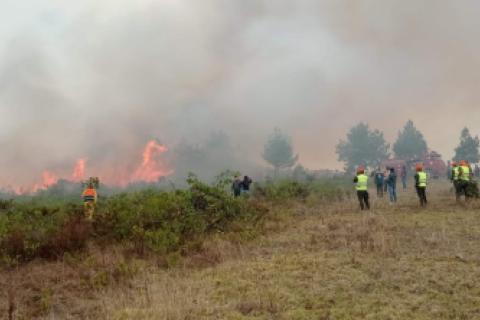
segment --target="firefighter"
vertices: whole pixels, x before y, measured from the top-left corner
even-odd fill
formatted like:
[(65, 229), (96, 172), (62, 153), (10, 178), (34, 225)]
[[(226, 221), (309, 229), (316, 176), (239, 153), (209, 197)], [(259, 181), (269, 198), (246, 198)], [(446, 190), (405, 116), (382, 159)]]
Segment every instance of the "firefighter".
[(415, 183), (415, 187), (420, 201), (420, 205), (423, 207), (427, 205), (426, 191), (427, 185), (427, 174), (423, 169), (423, 165), (421, 164), (417, 164), (416, 166)]
[(467, 201), (470, 197), (469, 187), (471, 180), (471, 176), (472, 172), (468, 164), (465, 160), (461, 160), (460, 162), (459, 171), (459, 176), (458, 174), (459, 180), (459, 196), (464, 195)]
[(470, 179), (467, 185), (466, 190), (466, 194), (468, 194), (468, 197), (471, 198), (479, 198), (479, 190), (477, 182), (475, 178), (475, 173), (471, 165), (467, 160), (466, 163), (466, 164), (469, 169), (470, 175)]
[(94, 179), (91, 179), (87, 182), (85, 190), (83, 191), (82, 196), (84, 204), (84, 211), (85, 215), (88, 220), (92, 220), (93, 218), (94, 213), (98, 197), (98, 196)]
[(453, 184), (457, 201), (459, 201), (461, 192), (460, 194), (459, 176), (459, 167), (457, 163), (458, 162), (452, 161), (451, 165), (452, 167), (451, 173), (450, 174), (451, 180)]
[(365, 173), (365, 169), (362, 167), (358, 167), (357, 171), (357, 175), (355, 177), (353, 181), (356, 185), (357, 196), (358, 198), (361, 210), (369, 210), (370, 208), (368, 189), (368, 177)]

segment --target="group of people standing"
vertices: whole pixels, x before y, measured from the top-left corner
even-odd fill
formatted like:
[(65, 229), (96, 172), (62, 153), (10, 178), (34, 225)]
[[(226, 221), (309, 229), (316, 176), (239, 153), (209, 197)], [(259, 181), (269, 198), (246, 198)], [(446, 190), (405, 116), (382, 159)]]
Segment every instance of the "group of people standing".
[[(384, 193), (387, 191), (391, 202), (393, 203), (397, 201), (397, 174), (395, 168), (387, 168), (383, 172), (380, 167), (372, 173), (372, 177), (374, 177), (377, 193), (378, 198), (383, 198)], [(400, 171), (400, 177), (402, 182), (403, 190), (407, 190), (407, 170), (404, 165)]]
[[(381, 199), (383, 196), (384, 192), (388, 192), (390, 201), (391, 204), (397, 202), (397, 174), (394, 167), (390, 167), (385, 172), (378, 169), (371, 174), (374, 178), (377, 191), (377, 196)], [(365, 172), (365, 167), (357, 167), (357, 175), (355, 176), (353, 181), (356, 185), (357, 196), (358, 198), (361, 210), (370, 209), (370, 206), (368, 190), (368, 182), (369, 176)], [(415, 183), (415, 187), (421, 206), (426, 206), (427, 202), (426, 192), (427, 184), (427, 174), (420, 163), (416, 165)], [(403, 189), (407, 190), (407, 170), (404, 165), (400, 171), (400, 176), (402, 181)]]
[(235, 175), (232, 184), (232, 190), (234, 197), (238, 197), (242, 195), (243, 194), (248, 194), (250, 191), (250, 187), (252, 183), (253, 182), (251, 178), (245, 175), (242, 180), (239, 175)]

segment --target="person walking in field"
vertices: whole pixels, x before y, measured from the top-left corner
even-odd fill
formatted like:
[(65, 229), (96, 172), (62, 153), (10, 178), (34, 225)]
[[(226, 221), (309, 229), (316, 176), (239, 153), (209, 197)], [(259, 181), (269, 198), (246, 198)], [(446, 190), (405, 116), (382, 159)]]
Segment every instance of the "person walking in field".
[(469, 186), (471, 181), (472, 171), (470, 167), (466, 161), (461, 159), (460, 163), (458, 177), (459, 175), (459, 196), (464, 195), (466, 200), (470, 199)]
[(379, 198), (383, 198), (384, 188), (384, 181), (385, 179), (384, 174), (379, 167), (375, 172), (374, 174), (374, 178), (377, 191), (377, 195)]
[(426, 189), (427, 187), (427, 174), (423, 169), (423, 165), (417, 163), (416, 167), (415, 182), (415, 186), (416, 190), (420, 203), (421, 206), (424, 207), (427, 205)]
[(251, 178), (246, 175), (245, 175), (242, 182), (242, 192), (246, 195), (248, 195), (250, 192), (250, 187), (252, 183), (253, 182)]
[(386, 182), (390, 200), (391, 203), (396, 203), (397, 201), (396, 185), (397, 181), (397, 176), (395, 172), (395, 170), (393, 167), (389, 169), (389, 174)]
[(83, 200), (84, 204), (84, 212), (87, 219), (88, 220), (92, 220), (94, 215), (95, 209), (97, 203), (98, 197), (97, 191), (95, 187), (95, 182), (90, 179), (90, 180), (87, 184), (87, 186), (83, 192), (82, 195)]
[(476, 198), (478, 199), (480, 197), (478, 185), (476, 179), (475, 172), (472, 168), (471, 164), (467, 161), (466, 160), (466, 165), (468, 166), (470, 173), (470, 179), (468, 183), (467, 184), (466, 191), (465, 191), (469, 198)]
[(389, 170), (388, 167), (386, 167), (384, 173), (384, 190), (383, 188), (384, 193), (387, 193), (388, 191), (388, 187), (387, 182), (389, 174)]
[(232, 190), (234, 197), (238, 197), (241, 195), (242, 189), (242, 180), (241, 180), (239, 175), (235, 175), (234, 179), (232, 183)]
[(365, 169), (363, 167), (359, 167), (357, 170), (357, 174), (354, 179), (353, 181), (356, 185), (357, 196), (359, 201), (361, 211), (370, 209), (369, 197), (368, 188), (368, 177), (365, 173)]
[(460, 182), (459, 177), (459, 167), (455, 161), (452, 161), (451, 166), (452, 167), (450, 175), (452, 183), (454, 187), (456, 199), (456, 201), (459, 201), (460, 199), (461, 191), (459, 183)]
[(407, 169), (405, 165), (403, 165), (401, 169), (401, 177), (403, 188), (403, 190), (406, 190), (407, 188)]

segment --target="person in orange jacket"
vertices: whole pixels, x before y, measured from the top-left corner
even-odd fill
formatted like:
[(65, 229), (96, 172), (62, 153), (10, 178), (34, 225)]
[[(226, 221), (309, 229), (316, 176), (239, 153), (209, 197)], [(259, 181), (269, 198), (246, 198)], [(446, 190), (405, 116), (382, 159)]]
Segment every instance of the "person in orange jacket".
[(88, 220), (92, 220), (98, 198), (97, 190), (95, 188), (94, 183), (90, 181), (85, 189), (82, 194), (82, 196), (84, 204), (84, 211), (85, 215)]

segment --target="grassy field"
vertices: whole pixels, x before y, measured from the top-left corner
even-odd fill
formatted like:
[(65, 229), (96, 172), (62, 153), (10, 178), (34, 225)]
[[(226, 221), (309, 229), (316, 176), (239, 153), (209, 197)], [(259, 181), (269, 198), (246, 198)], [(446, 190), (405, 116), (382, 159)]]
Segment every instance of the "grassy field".
[(5, 290), (2, 294), (2, 313), (7, 314), (7, 306), (15, 305), (15, 319), (203, 319), (480, 319), (480, 248), (480, 203), (456, 204), (447, 183), (433, 183), (428, 209), (419, 208), (413, 190), (399, 191), (399, 204), (389, 205), (386, 199), (374, 199), (371, 212), (360, 212), (355, 201), (349, 198), (337, 199), (333, 202), (315, 199), (315, 193), (303, 199), (273, 204), (261, 235), (247, 236), (243, 229), (211, 234), (198, 248), (179, 257), (156, 255), (139, 258), (127, 255), (121, 245), (87, 249), (89, 254), (67, 254), (61, 260), (48, 262), (36, 260), (0, 275), (0, 283)]
[(479, 204), (456, 205), (446, 185), (435, 186), (430, 195), (430, 206), (426, 209), (419, 209), (411, 189), (407, 193), (400, 192), (399, 204), (391, 206), (384, 200), (375, 201), (373, 210), (368, 213), (360, 213), (352, 200), (326, 206), (305, 207), (299, 204), (291, 204), (276, 214), (278, 219), (270, 223), (270, 232), (254, 242), (246, 244), (239, 244), (221, 239), (206, 244), (207, 267), (197, 268), (187, 266), (165, 271), (152, 270), (138, 278), (134, 287), (103, 292), (98, 298), (102, 300), (101, 317), (107, 319), (372, 319), (480, 319), (480, 215)]

